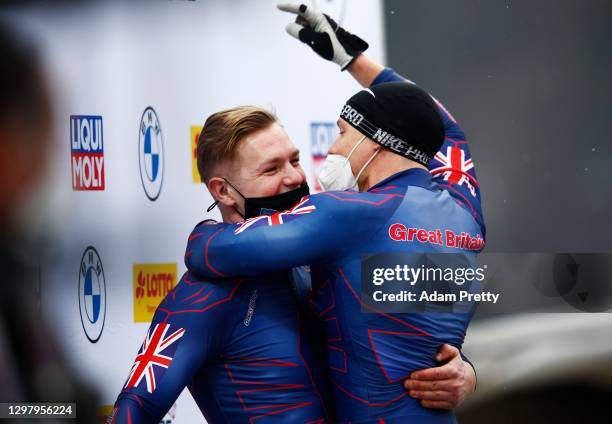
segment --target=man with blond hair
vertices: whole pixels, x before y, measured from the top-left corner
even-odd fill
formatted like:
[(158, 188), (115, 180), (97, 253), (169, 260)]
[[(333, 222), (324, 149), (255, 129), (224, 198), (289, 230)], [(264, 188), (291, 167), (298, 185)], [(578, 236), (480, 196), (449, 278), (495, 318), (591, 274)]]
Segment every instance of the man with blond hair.
[[(144, 342), (115, 405), (113, 423), (158, 423), (184, 388), (188, 388), (207, 421), (213, 423), (237, 423), (259, 421), (312, 423), (333, 422), (335, 417), (329, 407), (325, 364), (319, 361), (324, 355), (316, 350), (319, 344), (312, 343), (311, 325), (303, 319), (285, 272), (263, 274), (249, 279), (230, 279), (218, 284), (196, 278), (188, 271), (158, 307)], [(242, 106), (213, 114), (205, 122), (198, 146), (198, 167), (201, 177), (215, 198), (224, 200), (219, 205), (224, 222), (231, 223), (242, 221), (250, 208), (249, 197), (245, 201), (247, 208), (227, 201), (228, 192), (236, 189), (227, 183), (229, 179), (246, 194), (259, 197), (256, 205), (267, 205), (260, 200), (281, 193), (279, 207), (289, 207), (304, 195), (305, 175), (299, 163), (299, 152), (291, 142), (273, 114), (256, 106)], [(193, 235), (192, 239), (203, 236), (210, 223), (203, 222), (201, 235)]]

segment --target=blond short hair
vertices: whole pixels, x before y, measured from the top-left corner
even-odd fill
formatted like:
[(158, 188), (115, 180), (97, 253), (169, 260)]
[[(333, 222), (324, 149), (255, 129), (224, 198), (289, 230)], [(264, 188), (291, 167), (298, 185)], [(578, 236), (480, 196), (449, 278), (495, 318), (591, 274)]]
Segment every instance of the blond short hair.
[(255, 132), (265, 129), (278, 121), (275, 114), (261, 107), (248, 105), (233, 108), (214, 113), (207, 118), (198, 139), (197, 150), (197, 165), (201, 181), (207, 184), (212, 176), (216, 165), (234, 158), (237, 150), (244, 139)]

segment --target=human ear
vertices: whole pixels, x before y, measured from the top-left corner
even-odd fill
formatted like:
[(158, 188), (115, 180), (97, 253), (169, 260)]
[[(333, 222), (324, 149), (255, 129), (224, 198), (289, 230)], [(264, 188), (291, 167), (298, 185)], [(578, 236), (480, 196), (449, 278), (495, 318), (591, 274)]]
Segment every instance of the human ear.
[(219, 177), (212, 177), (207, 184), (208, 189), (214, 199), (226, 206), (231, 207), (237, 203), (232, 194), (228, 184), (223, 178)]

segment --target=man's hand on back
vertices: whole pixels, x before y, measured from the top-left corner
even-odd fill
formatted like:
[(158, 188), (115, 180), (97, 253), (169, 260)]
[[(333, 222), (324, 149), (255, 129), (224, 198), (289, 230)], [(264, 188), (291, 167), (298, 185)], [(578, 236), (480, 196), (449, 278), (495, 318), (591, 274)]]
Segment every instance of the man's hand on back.
[(436, 356), (436, 361), (444, 364), (437, 367), (421, 370), (412, 373), (409, 379), (404, 381), (404, 386), (411, 397), (421, 400), (422, 406), (430, 408), (443, 409), (453, 409), (459, 406), (465, 399), (469, 395), (475, 391), (476, 381), (475, 371), (469, 363), (463, 360), (458, 349), (445, 343)]
[(298, 15), (295, 21), (285, 26), (288, 33), (311, 47), (320, 56), (337, 64), (344, 70), (351, 64), (353, 60), (368, 48), (368, 43), (357, 36), (348, 32), (341, 27), (330, 17), (309, 6), (293, 4), (279, 4), (278, 9)]

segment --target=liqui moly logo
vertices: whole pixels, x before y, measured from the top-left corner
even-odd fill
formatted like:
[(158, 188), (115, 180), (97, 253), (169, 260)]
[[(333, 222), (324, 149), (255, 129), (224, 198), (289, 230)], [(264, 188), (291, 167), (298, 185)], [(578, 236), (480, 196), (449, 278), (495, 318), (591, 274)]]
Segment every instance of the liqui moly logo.
[(73, 190), (105, 190), (104, 161), (103, 122), (102, 116), (76, 115), (71, 115), (70, 120), (71, 163), (72, 175), (72, 182)]

